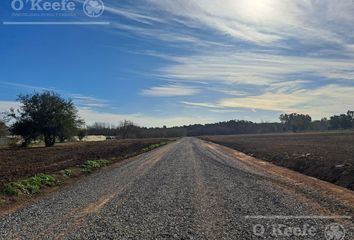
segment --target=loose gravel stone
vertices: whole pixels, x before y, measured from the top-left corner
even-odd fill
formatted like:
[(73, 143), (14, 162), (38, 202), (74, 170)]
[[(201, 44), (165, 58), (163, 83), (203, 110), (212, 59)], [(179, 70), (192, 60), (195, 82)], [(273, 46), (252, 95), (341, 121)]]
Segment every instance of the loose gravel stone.
[[(305, 185), (301, 192), (294, 192), (288, 182), (259, 169), (253, 168), (223, 150), (213, 147), (196, 138), (184, 138), (176, 142), (131, 159), (123, 164), (118, 164), (93, 174), (70, 187), (41, 200), (31, 206), (0, 218), (0, 239), (206, 239), (325, 239), (325, 229), (329, 224), (338, 223), (346, 230), (346, 239), (353, 239), (353, 225), (350, 219), (307, 219), (290, 217), (286, 219), (253, 218), (256, 216), (323, 216), (353, 213), (353, 207), (338, 202), (331, 210), (323, 202), (328, 198), (313, 190), (308, 193)], [(305, 235), (312, 226), (315, 230), (313, 236)], [(332, 229), (331, 233), (336, 230), (339, 235), (341, 229)]]

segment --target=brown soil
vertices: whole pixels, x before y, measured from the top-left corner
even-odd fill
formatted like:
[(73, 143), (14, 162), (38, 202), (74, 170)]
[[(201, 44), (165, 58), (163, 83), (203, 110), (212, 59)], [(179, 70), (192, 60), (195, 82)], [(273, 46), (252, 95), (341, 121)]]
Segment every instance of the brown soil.
[(302, 173), (314, 177), (354, 190), (354, 132), (329, 132), (327, 133), (311, 133), (289, 134), (242, 135), (228, 136), (216, 136), (202, 137), (202, 139), (214, 142), (237, 150), (247, 154)]
[(116, 140), (101, 142), (80, 143), (66, 144), (60, 145), (50, 148), (15, 149), (0, 149), (0, 188), (2, 188), (5, 183), (40, 173), (49, 173), (68, 168), (82, 165), (85, 161), (105, 158), (106, 159), (110, 159), (119, 160), (142, 152), (142, 149), (156, 143), (160, 143), (162, 139), (146, 139), (142, 140)]

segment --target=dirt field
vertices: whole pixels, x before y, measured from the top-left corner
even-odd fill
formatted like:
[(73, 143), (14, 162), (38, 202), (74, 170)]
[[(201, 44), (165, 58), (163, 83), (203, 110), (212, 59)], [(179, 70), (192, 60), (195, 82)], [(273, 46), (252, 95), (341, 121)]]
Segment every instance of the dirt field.
[(290, 134), (245, 135), (229, 136), (218, 136), (202, 137), (202, 139), (214, 142), (237, 150), (253, 156), (257, 158), (269, 161), (277, 165), (286, 167), (299, 172), (354, 190), (354, 132), (332, 132), (328, 133), (312, 133)]
[(40, 173), (48, 173), (83, 164), (85, 161), (103, 158), (108, 159), (114, 158), (118, 160), (130, 156), (141, 153), (143, 148), (147, 147), (153, 144), (160, 143), (163, 139), (146, 139), (142, 140), (116, 140), (101, 142), (79, 143), (60, 145), (50, 148), (17, 149), (0, 149), (0, 187), (2, 187), (4, 183)]

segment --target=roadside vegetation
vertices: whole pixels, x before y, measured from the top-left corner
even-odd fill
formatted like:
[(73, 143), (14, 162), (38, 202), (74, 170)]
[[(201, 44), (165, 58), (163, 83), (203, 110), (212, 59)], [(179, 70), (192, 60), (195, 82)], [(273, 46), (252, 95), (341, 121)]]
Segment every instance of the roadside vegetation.
[(41, 188), (45, 186), (51, 186), (55, 185), (56, 180), (55, 179), (52, 175), (46, 174), (39, 174), (32, 177), (21, 180), (18, 181), (5, 184), (4, 189), (4, 193), (8, 194), (9, 195), (19, 196), (20, 194), (31, 195), (40, 192)]
[(110, 165), (110, 161), (106, 160), (87, 160), (81, 167), (82, 171), (88, 173), (90, 173), (94, 171), (95, 170), (108, 165), (109, 163)]
[(26, 195), (31, 196), (31, 195), (39, 193), (43, 187), (51, 187), (60, 185), (67, 179), (72, 177), (76, 177), (80, 175), (80, 173), (87, 174), (94, 172), (96, 170), (109, 165), (112, 161), (101, 159), (99, 160), (89, 160), (84, 163), (81, 167), (77, 167), (66, 169), (56, 172), (49, 174), (43, 174), (43, 173), (35, 175), (31, 177), (26, 178), (5, 184), (3, 191), (6, 194), (10, 196), (15, 196)]
[(170, 141), (163, 141), (163, 142), (155, 144), (153, 144), (147, 147), (142, 150), (143, 152), (147, 152), (160, 147), (168, 144)]
[[(169, 143), (174, 140), (168, 139), (163, 140), (149, 140), (146, 147), (140, 148), (140, 150), (131, 154), (132, 155), (126, 155), (114, 158), (111, 158), (111, 160), (104, 159), (88, 160), (84, 161), (81, 165), (77, 165), (69, 167), (49, 173), (40, 173), (3, 184), (3, 193), (7, 196), (12, 197), (21, 198), (21, 196), (30, 197), (36, 194), (40, 193), (43, 188), (48, 188), (65, 184), (66, 180), (74, 178), (93, 173), (95, 171), (103, 167), (108, 166), (113, 163), (118, 161), (120, 159), (126, 158), (140, 153), (147, 152), (165, 145)], [(6, 202), (3, 197), (0, 196), (2, 202)], [(117, 147), (122, 147), (122, 145), (117, 145)]]
[(75, 143), (57, 146), (50, 148), (20, 148), (0, 149), (0, 188), (3, 188), (5, 183), (13, 182), (43, 173), (51, 173), (61, 171), (69, 176), (72, 175), (72, 169), (82, 168), (88, 172), (107, 164), (116, 162), (123, 159), (131, 157), (167, 144), (175, 139), (144, 139), (140, 140), (115, 140), (99, 142)]

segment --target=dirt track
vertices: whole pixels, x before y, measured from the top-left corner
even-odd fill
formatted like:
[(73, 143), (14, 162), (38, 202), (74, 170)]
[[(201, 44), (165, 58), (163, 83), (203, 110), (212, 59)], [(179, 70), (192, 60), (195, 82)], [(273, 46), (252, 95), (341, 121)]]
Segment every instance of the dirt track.
[[(280, 239), (324, 239), (325, 228), (330, 224), (339, 223), (346, 231), (346, 239), (354, 239), (352, 218), (354, 211), (354, 193), (350, 191), (249, 157), (236, 151), (214, 144), (204, 142), (194, 138), (184, 138), (174, 143), (112, 166), (94, 174), (71, 187), (39, 201), (31, 206), (0, 218), (0, 239), (257, 239), (274, 238), (274, 233)], [(313, 235), (285, 237), (284, 224), (295, 233), (294, 227), (300, 227), (304, 233)], [(342, 228), (327, 228), (329, 234), (342, 234)], [(256, 236), (253, 230), (259, 231), (263, 226), (264, 232), (263, 236)]]

